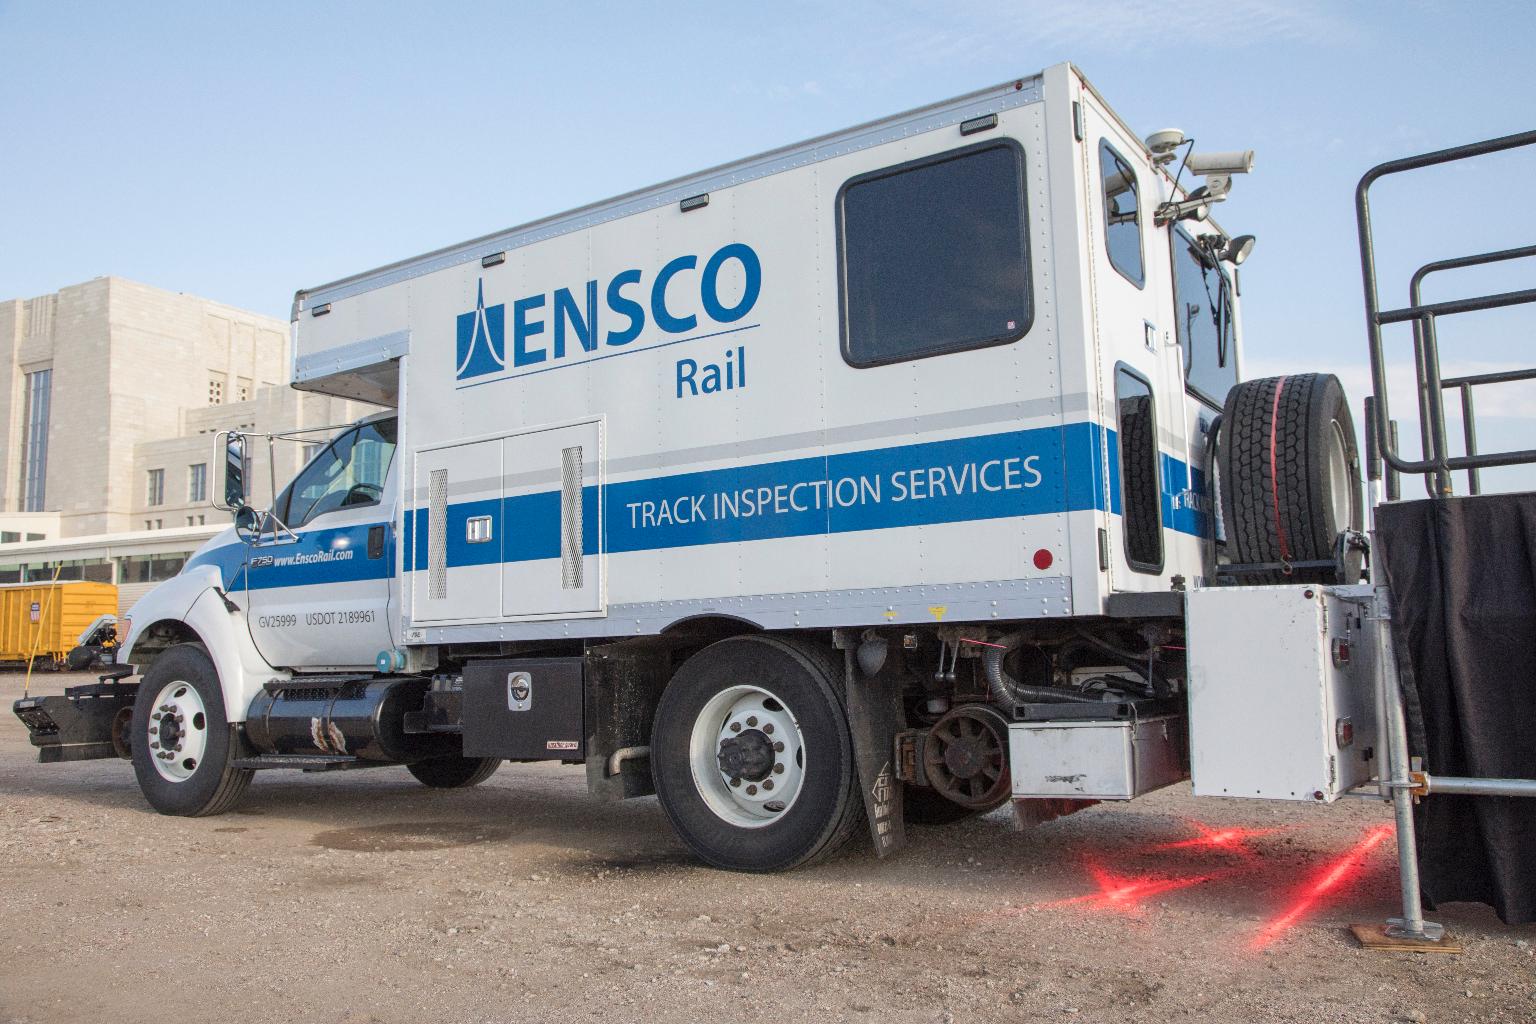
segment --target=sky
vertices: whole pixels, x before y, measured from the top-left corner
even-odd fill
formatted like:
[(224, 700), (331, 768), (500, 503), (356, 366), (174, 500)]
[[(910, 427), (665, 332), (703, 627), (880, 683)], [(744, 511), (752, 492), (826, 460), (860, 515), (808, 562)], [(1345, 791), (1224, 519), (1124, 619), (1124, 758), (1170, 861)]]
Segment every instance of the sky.
[[(1073, 61), (1137, 133), (1178, 126), (1204, 150), (1255, 149), (1257, 165), (1216, 213), (1226, 231), (1259, 238), (1243, 274), (1246, 376), (1318, 370), (1338, 373), (1355, 403), (1369, 391), (1353, 190), (1363, 171), (1386, 159), (1536, 128), (1536, 4), (1525, 2), (1230, 0), (1211, 5), (1159, 5), (1140, 0), (1053, 2), (625, 3), (89, 3), (0, 1), (0, 299), (35, 296), (108, 273), (286, 318), (294, 291), (692, 171)], [(1382, 183), (1373, 194), (1385, 305), (1405, 304), (1408, 274), (1425, 261), (1536, 242), (1536, 148)], [(1440, 327), (1446, 375), (1536, 363), (1536, 306), (1464, 317)], [(1490, 388), (1478, 396), (1481, 447), (1536, 447), (1536, 384)], [(1533, 286), (1536, 259), (1481, 276), (1444, 274), (1426, 289), (1432, 299)], [(1393, 334), (1394, 411), (1415, 438), (1404, 333)], [(1536, 474), (1528, 469), (1492, 474), (1485, 485), (1532, 487)]]

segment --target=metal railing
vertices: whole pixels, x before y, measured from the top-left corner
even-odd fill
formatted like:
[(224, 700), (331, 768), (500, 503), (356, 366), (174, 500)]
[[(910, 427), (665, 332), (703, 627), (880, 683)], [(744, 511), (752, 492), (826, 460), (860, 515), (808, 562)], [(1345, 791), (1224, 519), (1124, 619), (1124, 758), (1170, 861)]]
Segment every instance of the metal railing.
[[(1392, 473), (1423, 475), (1432, 498), (1453, 494), (1451, 472), (1467, 470), (1472, 494), (1480, 491), (1479, 469), (1536, 463), (1536, 449), (1499, 452), (1478, 452), (1472, 389), (1480, 385), (1536, 380), (1536, 368), (1442, 379), (1437, 334), (1438, 317), (1536, 303), (1536, 287), (1427, 304), (1421, 300), (1422, 279), (1438, 271), (1487, 265), (1536, 255), (1536, 245), (1435, 261), (1418, 268), (1411, 280), (1408, 307), (1381, 310), (1369, 202), (1369, 188), (1382, 177), (1536, 144), (1536, 130), (1383, 163), (1367, 172), (1356, 188), (1356, 205), (1374, 400), (1367, 425), (1378, 452)], [(1382, 333), (1383, 326), (1411, 322), (1414, 330), (1415, 367), (1423, 459), (1404, 459), (1392, 431)], [(1444, 406), (1447, 389), (1460, 393), (1465, 454), (1453, 457), (1448, 448)]]
[[(1536, 130), (1384, 163), (1368, 171), (1357, 186), (1356, 203), (1374, 395), (1366, 400), (1367, 460), (1373, 487), (1385, 476), (1387, 500), (1400, 498), (1399, 473), (1423, 475), (1431, 499), (1452, 495), (1452, 471), (1467, 471), (1470, 493), (1480, 493), (1479, 469), (1536, 462), (1536, 449), (1494, 453), (1478, 452), (1473, 388), (1484, 385), (1536, 380), (1536, 368), (1442, 378), (1436, 326), (1438, 317), (1536, 302), (1536, 288), (1443, 302), (1424, 303), (1421, 288), (1424, 278), (1441, 271), (1487, 265), (1536, 256), (1536, 245), (1434, 261), (1422, 265), (1411, 277), (1408, 306), (1384, 311), (1380, 309), (1369, 207), (1369, 188), (1384, 176), (1536, 144)], [(1391, 631), (1390, 597), (1385, 586), (1376, 586), (1370, 618), (1377, 647), (1376, 709), (1379, 733), (1387, 749), (1376, 783), (1377, 794), (1393, 803), (1403, 916), (1389, 919), (1384, 933), (1409, 944), (1436, 945), (1443, 939), (1443, 926), (1424, 920), (1412, 801), (1436, 794), (1536, 797), (1536, 780), (1434, 776), (1415, 769), (1408, 745), (1403, 696)], [(1390, 417), (1381, 327), (1401, 322), (1414, 325), (1414, 360), (1423, 459), (1404, 459), (1399, 451), (1397, 425)], [(1452, 457), (1448, 450), (1444, 405), (1446, 391), (1457, 391), (1460, 396), (1464, 454)]]

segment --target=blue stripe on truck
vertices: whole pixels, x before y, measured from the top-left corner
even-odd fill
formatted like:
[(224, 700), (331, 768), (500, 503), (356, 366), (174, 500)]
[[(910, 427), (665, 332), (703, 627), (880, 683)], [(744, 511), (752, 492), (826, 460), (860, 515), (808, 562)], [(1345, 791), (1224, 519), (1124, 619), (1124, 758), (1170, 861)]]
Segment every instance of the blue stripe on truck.
[[(604, 531), (602, 551), (616, 553), (1007, 518), (1096, 509), (1120, 513), (1117, 434), (1089, 422), (671, 475), (607, 484), (600, 521), (598, 488), (583, 488), (583, 548), (599, 551), (598, 528)], [(447, 511), (447, 562), (454, 567), (557, 558), (560, 554), (560, 493), (552, 491), (452, 504)], [(269, 545), (251, 551), (252, 557), (273, 556), (273, 564), (251, 569), (249, 586), (257, 588), (384, 578), (391, 574), (392, 542), (385, 558), (366, 559), (366, 525), (303, 533), (297, 544)], [(1163, 525), (1182, 534), (1205, 535), (1204, 474), (1179, 459), (1161, 456)], [(236, 543), (201, 553), (188, 564), (218, 564), (228, 587), (234, 586), (246, 548)], [(426, 545), (413, 546), (414, 533), (426, 530), (427, 509), (415, 508), (404, 513), (406, 563), (419, 572), (427, 569)], [(466, 543), (466, 520), (479, 516), (492, 517), (494, 540), (480, 544)], [(1106, 455), (1110, 471), (1106, 481), (1100, 454)]]

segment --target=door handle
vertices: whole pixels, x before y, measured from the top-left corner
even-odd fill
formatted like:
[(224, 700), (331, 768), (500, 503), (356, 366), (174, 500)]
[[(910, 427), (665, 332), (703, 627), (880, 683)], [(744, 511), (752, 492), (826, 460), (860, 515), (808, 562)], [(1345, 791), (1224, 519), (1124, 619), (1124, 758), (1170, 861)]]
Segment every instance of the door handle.
[(374, 559), (381, 557), (384, 551), (385, 533), (385, 528), (383, 524), (370, 526), (367, 536), (367, 558)]

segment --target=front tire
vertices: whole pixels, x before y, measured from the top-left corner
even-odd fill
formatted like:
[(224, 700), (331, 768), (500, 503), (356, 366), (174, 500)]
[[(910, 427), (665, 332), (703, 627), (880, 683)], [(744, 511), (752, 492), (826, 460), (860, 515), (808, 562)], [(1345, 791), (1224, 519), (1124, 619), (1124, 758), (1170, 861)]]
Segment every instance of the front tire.
[(755, 872), (783, 871), (829, 856), (850, 839), (863, 813), (839, 670), (829, 652), (806, 643), (765, 636), (744, 636), (721, 641), (692, 656), (675, 674), (659, 702), (652, 739), (653, 774), (659, 802), (681, 839), (699, 858), (718, 868)]
[(232, 808), (247, 790), (254, 772), (233, 766), (239, 749), (234, 727), (228, 722), (217, 672), (205, 649), (199, 643), (174, 646), (158, 657), (141, 680), (133, 712), (131, 731), (131, 758), (141, 791), (154, 809), (166, 815), (201, 816), (221, 814)]
[(413, 777), (430, 788), (441, 789), (470, 788), (485, 781), (502, 765), (502, 758), (468, 758), (456, 755), (451, 755), (408, 764), (407, 769)]

